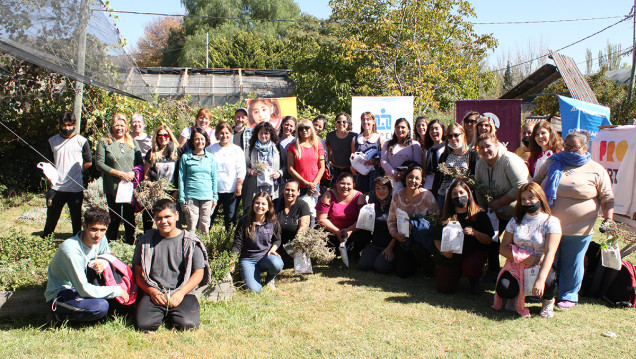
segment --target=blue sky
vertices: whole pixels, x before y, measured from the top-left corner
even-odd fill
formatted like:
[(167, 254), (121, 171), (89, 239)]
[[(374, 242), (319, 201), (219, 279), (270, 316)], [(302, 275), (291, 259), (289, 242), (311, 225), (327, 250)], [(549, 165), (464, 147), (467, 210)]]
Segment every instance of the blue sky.
[[(590, 18), (627, 15), (634, 3), (630, 0), (609, 0), (601, 1), (579, 0), (536, 0), (532, 2), (517, 2), (493, 0), (470, 1), (477, 13), (477, 17), (469, 20), (475, 22), (527, 21)], [(531, 46), (542, 49), (557, 49), (583, 38), (619, 20), (615, 19), (537, 24), (494, 25), (475, 25), (476, 33), (492, 33), (499, 42), (497, 50), (489, 57), (489, 61), (494, 67), (507, 54), (526, 50)], [(631, 48), (633, 41), (633, 21), (626, 21), (591, 38), (562, 51), (566, 55), (572, 57), (578, 62), (584, 61), (586, 48), (590, 48), (595, 58), (600, 49), (604, 49), (608, 40), (614, 44), (621, 44), (623, 49)], [(185, 13), (179, 0), (110, 0), (110, 5), (116, 10), (140, 11), (168, 13)], [(151, 20), (152, 16), (119, 14), (118, 26), (129, 45), (134, 44), (143, 33), (143, 26)], [(296, 0), (301, 10), (321, 18), (327, 18), (331, 12), (327, 0)], [(631, 62), (631, 57), (625, 57), (622, 62)]]

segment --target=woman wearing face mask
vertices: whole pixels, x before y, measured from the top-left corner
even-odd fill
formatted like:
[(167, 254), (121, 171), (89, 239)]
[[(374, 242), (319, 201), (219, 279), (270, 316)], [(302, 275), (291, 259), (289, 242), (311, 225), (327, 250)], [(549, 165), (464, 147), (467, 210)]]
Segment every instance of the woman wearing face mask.
[(578, 302), (578, 293), (581, 286), (584, 271), (583, 264), (585, 254), (593, 233), (593, 228), (600, 209), (606, 222), (613, 222), (614, 206), (614, 195), (612, 189), (612, 183), (606, 170), (598, 163), (590, 159), (591, 155), (587, 152), (589, 140), (587, 133), (576, 131), (568, 134), (565, 139), (564, 151), (552, 155), (541, 168), (536, 171), (533, 181), (541, 183), (553, 214), (560, 220), (563, 234), (556, 260), (559, 271), (559, 301), (556, 305), (563, 309), (574, 307)]
[(420, 166), (415, 165), (409, 167), (405, 176), (406, 180), (406, 186), (398, 191), (393, 195), (387, 220), (389, 231), (393, 239), (389, 245), (394, 247), (394, 262), (396, 274), (402, 278), (407, 277), (415, 273), (419, 267), (420, 263), (424, 265), (426, 276), (431, 277), (434, 273), (434, 263), (431, 252), (423, 247), (418, 241), (414, 241), (398, 231), (396, 211), (400, 209), (406, 212), (410, 218), (416, 215), (422, 216), (433, 213), (439, 213), (439, 208), (437, 202), (431, 192), (422, 187), (423, 171)]
[[(471, 189), (465, 182), (459, 180), (452, 183), (448, 189), (441, 220), (443, 225), (447, 225), (451, 221), (457, 221), (462, 225), (464, 236), (463, 249), (461, 254), (455, 254), (451, 252), (441, 252), (438, 273), (437, 288), (440, 293), (450, 294), (456, 292), (462, 273), (469, 281), (471, 294), (482, 294), (478, 283), (488, 256), (488, 250), (494, 231), (487, 215), (477, 204), (473, 197)], [(436, 249), (441, 250), (441, 240), (435, 240)]]
[(529, 139), (529, 147), (530, 155), (528, 159), (528, 164), (530, 175), (533, 177), (537, 169), (541, 167), (552, 154), (560, 152), (563, 147), (563, 141), (554, 128), (548, 121), (541, 120), (533, 127), (532, 134)]
[[(457, 123), (452, 123), (447, 130), (447, 135), (446, 148), (439, 158), (439, 163), (443, 163), (446, 168), (453, 169), (462, 173), (465, 177), (474, 176), (476, 163), (479, 158), (477, 151), (468, 147), (466, 136), (463, 127)], [(447, 190), (453, 180), (453, 176), (445, 175), (436, 167), (435, 175), (431, 192), (436, 196), (439, 206), (443, 207), (445, 201)]]
[(223, 207), (224, 221), (224, 226), (226, 229), (236, 222), (236, 207), (242, 192), (243, 183), (246, 173), (245, 155), (242, 149), (238, 146), (232, 143), (233, 135), (232, 126), (226, 122), (220, 122), (216, 127), (215, 132), (218, 142), (205, 149), (210, 152), (215, 160), (217, 169), (217, 180), (218, 199), (219, 205), (215, 207), (211, 222), (213, 223), (218, 211), (218, 207)]
[(396, 169), (407, 161), (411, 161), (421, 165), (422, 163), (422, 151), (419, 143), (411, 140), (411, 132), (409, 123), (405, 118), (401, 118), (396, 121), (392, 139), (385, 143), (382, 148), (381, 157), (381, 163), (382, 167), (385, 171), (386, 176), (393, 178), (394, 182), (394, 192), (403, 187), (401, 182), (403, 179), (403, 174)]
[(501, 247), (501, 255), (507, 259), (497, 281), (495, 301), (493, 308), (499, 310), (503, 307), (502, 299), (508, 299), (506, 310), (515, 310), (524, 317), (530, 317), (529, 311), (525, 306), (524, 284), (525, 279), (524, 270), (529, 267), (539, 266), (537, 277), (532, 286), (532, 295), (542, 298), (541, 316), (549, 318), (554, 316), (553, 310), (557, 288), (557, 277), (552, 266), (561, 238), (561, 226), (559, 220), (552, 215), (544, 193), (540, 186), (531, 181), (520, 188), (513, 218), (507, 224)]
[(518, 149), (514, 153), (527, 162), (530, 155), (529, 144), (531, 136), (532, 138), (532, 133), (535, 123), (533, 122), (526, 122), (521, 128), (521, 134), (522, 138), (521, 141), (522, 143)]
[(424, 183), (424, 188), (431, 190), (434, 182), (435, 172), (437, 169), (439, 159), (446, 148), (444, 141), (446, 140), (445, 125), (439, 120), (436, 119), (429, 122), (427, 132), (425, 138), (426, 155), (425, 162), (426, 175)]
[(387, 177), (378, 177), (374, 182), (374, 192), (370, 199), (370, 203), (374, 204), (375, 214), (374, 230), (371, 234), (371, 241), (363, 250), (358, 265), (359, 269), (365, 271), (374, 270), (378, 273), (388, 273), (392, 271), (394, 266), (393, 254), (395, 243), (392, 239), (388, 227), (387, 222), (391, 200), (392, 186), (391, 180)]

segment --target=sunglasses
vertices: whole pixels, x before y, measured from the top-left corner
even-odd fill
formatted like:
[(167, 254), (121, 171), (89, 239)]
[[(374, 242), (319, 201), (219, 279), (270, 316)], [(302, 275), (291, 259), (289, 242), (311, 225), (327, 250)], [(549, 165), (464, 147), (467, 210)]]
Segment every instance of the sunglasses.
[(308, 126), (301, 126), (297, 128), (299, 129), (297, 130), (302, 131), (307, 131), (311, 128)]
[(157, 137), (160, 138), (168, 138), (170, 137), (169, 134), (157, 134)]
[(347, 124), (347, 121), (345, 120), (339, 120), (335, 122), (338, 124)]
[(473, 119), (467, 119), (465, 120), (464, 121), (465, 125), (466, 124), (472, 125), (477, 121)]
[(451, 138), (458, 138), (463, 134), (459, 133), (451, 133), (453, 134), (449, 134), (448, 137)]

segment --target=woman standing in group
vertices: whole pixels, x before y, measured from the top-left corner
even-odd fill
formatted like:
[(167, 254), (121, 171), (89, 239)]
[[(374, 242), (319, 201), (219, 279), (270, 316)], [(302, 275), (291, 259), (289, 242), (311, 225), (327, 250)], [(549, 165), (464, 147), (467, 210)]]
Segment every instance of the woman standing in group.
[[(300, 183), (300, 196), (309, 195), (313, 199), (311, 207), (314, 207), (320, 194), (319, 184), (325, 170), (325, 164), (324, 160), (325, 154), (324, 150), (317, 136), (315, 135), (312, 123), (306, 119), (302, 119), (299, 123), (297, 140), (290, 144), (287, 150), (287, 155), (288, 171), (291, 177)], [(315, 214), (312, 219), (312, 226), (315, 219)]]
[(394, 270), (394, 251), (395, 241), (393, 241), (389, 231), (387, 222), (392, 196), (392, 181), (387, 177), (377, 177), (374, 183), (374, 191), (370, 199), (370, 203), (374, 205), (375, 215), (375, 221), (370, 243), (363, 249), (358, 265), (361, 271), (374, 270), (379, 273), (388, 273)]
[(419, 165), (410, 166), (405, 176), (405, 187), (397, 191), (393, 196), (391, 203), (387, 222), (390, 233), (393, 239), (389, 245), (394, 247), (394, 257), (396, 274), (401, 277), (407, 277), (415, 273), (421, 261), (425, 268), (425, 275), (431, 278), (434, 273), (434, 262), (432, 257), (432, 253), (417, 241), (403, 234), (398, 232), (397, 219), (397, 208), (406, 212), (411, 219), (415, 214), (423, 216), (433, 213), (438, 213), (439, 209), (435, 198), (430, 191), (422, 188), (423, 174), (423, 170)]
[(284, 151), (279, 145), (278, 137), (274, 128), (269, 122), (265, 121), (257, 124), (254, 128), (249, 143), (248, 151), (245, 153), (246, 169), (246, 177), (243, 192), (243, 204), (244, 214), (250, 210), (253, 197), (255, 193), (263, 191), (269, 194), (274, 202), (279, 198), (281, 186), (281, 180), (284, 176), (287, 170), (286, 162), (287, 158), (282, 155)]
[(281, 227), (281, 246), (278, 251), (285, 263), (291, 263), (292, 259), (282, 247), (284, 245), (292, 241), (298, 235), (302, 234), (309, 228), (311, 211), (306, 201), (298, 200), (300, 189), (299, 183), (295, 180), (290, 180), (286, 182), (283, 192), (283, 198), (282, 205), (277, 213), (278, 221)]
[(351, 131), (351, 121), (349, 116), (345, 113), (340, 113), (336, 115), (336, 130), (326, 134), (326, 143), (328, 155), (330, 161), (329, 165), (330, 169), (330, 175), (332, 179), (332, 187), (335, 183), (335, 180), (342, 171), (349, 171), (351, 164), (350, 159), (352, 148), (351, 144), (358, 134)]
[[(283, 262), (276, 250), (281, 246), (281, 230), (274, 212), (274, 207), (271, 197), (265, 192), (257, 192), (253, 199), (247, 215), (240, 219), (236, 229), (232, 248), (232, 252), (239, 256), (239, 264), (242, 278), (248, 289), (254, 292), (262, 291), (261, 272), (266, 271), (267, 275), (264, 284), (275, 290), (274, 279), (280, 273), (283, 267)], [(258, 125), (265, 123), (272, 125), (267, 122), (262, 122)]]
[(180, 135), (178, 139), (179, 146), (183, 147), (190, 138), (192, 133), (195, 128), (201, 128), (207, 135), (210, 142), (215, 138), (214, 130), (210, 127), (211, 117), (211, 111), (206, 108), (201, 108), (198, 112), (196, 116), (195, 122), (195, 126), (189, 127), (184, 128)]
[(351, 152), (360, 152), (365, 154), (367, 159), (365, 165), (375, 167), (366, 175), (362, 175), (361, 173), (357, 173), (353, 167), (350, 168), (355, 177), (355, 188), (363, 193), (368, 193), (372, 188), (372, 183), (378, 176), (378, 167), (380, 163), (380, 154), (384, 143), (381, 136), (378, 132), (374, 115), (370, 112), (364, 112), (361, 116), (361, 133), (355, 137), (351, 144)]
[[(466, 177), (470, 176), (474, 177), (476, 163), (479, 158), (477, 150), (469, 148), (467, 138), (463, 127), (457, 123), (453, 123), (448, 126), (447, 135), (446, 148), (439, 158), (439, 163), (443, 163), (448, 169), (456, 169)], [(436, 196), (439, 206), (443, 207), (445, 200), (447, 190), (453, 180), (453, 177), (442, 173), (439, 168), (435, 168), (435, 175), (431, 192)]]
[(561, 222), (563, 236), (560, 243), (556, 261), (559, 272), (559, 301), (557, 305), (561, 308), (570, 308), (578, 304), (578, 293), (581, 286), (584, 271), (583, 264), (585, 254), (593, 233), (593, 228), (600, 209), (604, 218), (604, 222), (613, 222), (614, 206), (614, 195), (612, 189), (612, 183), (606, 170), (599, 164), (591, 159), (591, 155), (587, 152), (589, 140), (587, 133), (576, 131), (568, 134), (565, 139), (564, 151), (552, 155), (542, 167), (538, 169), (533, 180), (538, 183), (542, 183), (548, 203), (552, 208), (552, 212)]
[[(152, 140), (152, 146), (144, 158), (144, 177), (146, 181), (154, 182), (162, 179), (166, 179), (172, 184), (176, 184), (175, 177), (176, 170), (179, 157), (179, 150), (177, 145), (177, 140), (168, 126), (164, 125), (159, 125), (155, 131)], [(142, 212), (143, 224), (144, 232), (152, 228), (154, 222), (152, 217), (151, 208), (144, 208)]]
[[(454, 293), (457, 289), (462, 274), (469, 280), (471, 294), (482, 294), (478, 283), (488, 256), (488, 250), (494, 231), (487, 215), (477, 204), (470, 188), (464, 181), (458, 180), (450, 185), (445, 201), (443, 213), (441, 219), (442, 224), (446, 225), (451, 221), (458, 221), (463, 229), (464, 237), (463, 246), (461, 254), (449, 252), (440, 252), (441, 255), (438, 272), (437, 288), (439, 292), (447, 294)], [(441, 240), (435, 240), (436, 249), (441, 250)]]
[(179, 180), (178, 184), (179, 194), (179, 201), (186, 218), (187, 230), (192, 231), (197, 230), (204, 233), (208, 233), (210, 226), (210, 221), (212, 210), (216, 205), (218, 199), (217, 182), (217, 166), (212, 155), (204, 149), (211, 144), (206, 133), (202, 128), (194, 128), (188, 142), (188, 146), (190, 150), (183, 154), (179, 162)]
[[(475, 180), (486, 185), (493, 198), (486, 203), (484, 198), (481, 205), (490, 212), (494, 212), (499, 221), (499, 228), (495, 228), (500, 234), (504, 231), (506, 224), (512, 217), (519, 189), (524, 184), (528, 182), (529, 176), (527, 167), (522, 159), (505, 149), (499, 142), (493, 133), (479, 135), (477, 142), (480, 158), (476, 165)], [(488, 268), (489, 266), (488, 280), (494, 280), (500, 269), (499, 258), (499, 241), (492, 243), (489, 251)]]
[(403, 179), (403, 175), (396, 169), (407, 161), (411, 161), (421, 165), (422, 163), (422, 151), (419, 143), (411, 140), (411, 131), (409, 122), (405, 118), (401, 118), (396, 121), (392, 139), (383, 145), (381, 156), (381, 164), (387, 176), (393, 178), (394, 182), (394, 192), (403, 187), (402, 183)]
[(280, 145), (283, 149), (287, 149), (288, 145), (295, 140), (297, 133), (297, 121), (295, 117), (291, 116), (286, 116), (281, 120), (281, 124), (278, 135), (279, 137)]
[[(103, 190), (106, 196), (111, 221), (106, 232), (106, 237), (111, 240), (116, 240), (122, 218), (124, 219), (125, 237), (126, 244), (134, 244), (135, 221), (134, 209), (131, 202), (117, 203), (116, 199), (120, 183), (125, 182), (133, 182), (137, 176), (133, 169), (138, 166), (143, 166), (143, 160), (139, 146), (129, 133), (128, 123), (126, 117), (119, 113), (114, 115), (108, 135), (103, 138), (98, 145), (96, 155), (96, 168), (103, 173)], [(132, 200), (132, 193), (130, 199)]]
[(425, 163), (426, 175), (424, 183), (424, 188), (430, 190), (432, 189), (436, 170), (437, 170), (439, 158), (445, 149), (445, 143), (446, 137), (445, 132), (446, 130), (444, 124), (439, 120), (431, 120), (428, 125), (428, 129), (425, 138), (426, 156)]
[(423, 116), (418, 116), (415, 121), (414, 130), (414, 135), (413, 139), (419, 143), (422, 150), (422, 156), (423, 166), (425, 163), (427, 154), (426, 145), (426, 135), (428, 128), (428, 122), (429, 122), (427, 118)]
[(227, 122), (221, 121), (216, 127), (215, 132), (218, 142), (205, 149), (211, 153), (216, 163), (217, 173), (218, 206), (215, 207), (212, 217), (211, 222), (213, 222), (220, 207), (223, 207), (224, 221), (224, 226), (226, 229), (236, 222), (236, 207), (242, 192), (243, 183), (246, 173), (245, 155), (242, 149), (238, 146), (232, 143), (233, 135), (233, 130), (231, 125)]
[[(477, 118), (476, 122), (474, 127), (475, 129), (473, 137), (473, 147), (476, 148), (478, 146), (476, 142), (480, 135), (487, 134), (491, 134), (496, 135), (496, 127), (493, 120), (489, 117), (482, 116)], [(499, 145), (505, 148), (500, 142)]]
[(137, 141), (139, 146), (142, 153), (142, 157), (145, 158), (147, 153), (151, 148), (153, 144), (153, 137), (149, 136), (145, 131), (146, 122), (143, 116), (139, 114), (133, 114), (131, 118), (131, 125), (132, 129), (131, 136)]
[(327, 231), (331, 233), (329, 246), (336, 247), (342, 242), (349, 242), (348, 246), (354, 247), (353, 253), (359, 253), (366, 244), (362, 242), (359, 236), (352, 237), (352, 233), (357, 233), (356, 224), (360, 208), (365, 204), (364, 197), (361, 192), (354, 189), (353, 182), (353, 175), (347, 172), (342, 172), (336, 180), (336, 186), (322, 195), (316, 207), (317, 214), (316, 223)]
[(551, 123), (545, 120), (541, 120), (533, 127), (532, 134), (529, 139), (529, 148), (530, 154), (528, 161), (529, 173), (533, 177), (537, 169), (541, 167), (550, 156), (561, 151), (563, 147), (563, 141), (554, 128)]
[(542, 297), (542, 307), (540, 315), (549, 318), (554, 316), (553, 310), (557, 288), (557, 277), (553, 268), (553, 263), (561, 238), (561, 226), (559, 220), (552, 215), (544, 193), (540, 186), (533, 181), (520, 187), (513, 218), (507, 224), (502, 242), (501, 253), (506, 259), (506, 263), (499, 276), (496, 287), (496, 294), (494, 308), (499, 309), (503, 308), (503, 303), (499, 298), (508, 299), (507, 309), (512, 310), (514, 307), (519, 314), (526, 317), (530, 317), (529, 310), (525, 308), (524, 281), (524, 268), (539, 266), (537, 276), (532, 288), (532, 296)]
[(476, 121), (480, 116), (479, 112), (475, 111), (468, 111), (464, 116), (461, 123), (465, 131), (465, 136), (468, 143), (469, 141), (469, 147), (472, 147), (473, 139), (474, 139), (475, 127)]

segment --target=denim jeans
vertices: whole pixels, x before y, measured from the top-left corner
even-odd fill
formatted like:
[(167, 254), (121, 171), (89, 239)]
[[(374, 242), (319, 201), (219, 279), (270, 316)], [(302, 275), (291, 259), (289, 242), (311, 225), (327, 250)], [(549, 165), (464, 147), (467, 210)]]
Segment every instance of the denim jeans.
[(85, 322), (98, 320), (104, 317), (108, 314), (109, 304), (107, 300), (102, 298), (82, 298), (75, 289), (66, 289), (59, 292), (57, 297), (48, 302), (49, 307), (55, 315), (57, 320), (62, 321), (66, 320), (73, 321), (80, 321)]
[(592, 237), (592, 235), (584, 236), (569, 236), (563, 235), (555, 258), (555, 265), (558, 270), (559, 279), (558, 282), (558, 296), (559, 300), (565, 300), (574, 302), (578, 302), (578, 293), (581, 287), (584, 271), (584, 257)]
[(222, 205), (223, 209), (224, 221), (224, 226), (226, 229), (230, 227), (230, 225), (236, 223), (236, 208), (239, 198), (234, 196), (233, 191), (228, 193), (218, 193), (218, 202), (216, 208), (215, 206), (212, 216), (211, 223), (212, 225), (217, 215), (218, 210)]
[(268, 272), (264, 284), (266, 284), (275, 278), (281, 271), (283, 267), (283, 260), (275, 255), (271, 254), (263, 257), (259, 260), (244, 259), (240, 259), (239, 263), (241, 270), (241, 275), (247, 287), (254, 292), (261, 292), (262, 286), (260, 279), (261, 277), (260, 273), (264, 271)]

